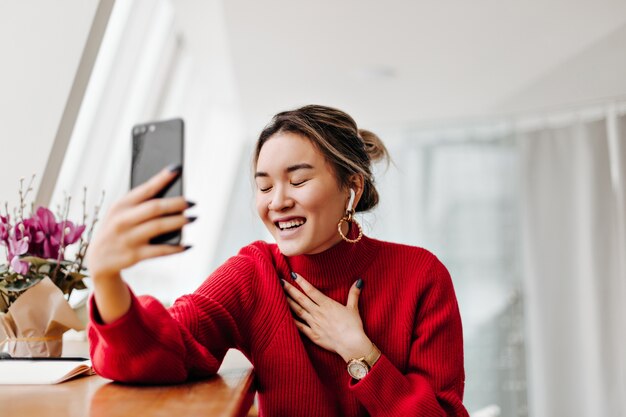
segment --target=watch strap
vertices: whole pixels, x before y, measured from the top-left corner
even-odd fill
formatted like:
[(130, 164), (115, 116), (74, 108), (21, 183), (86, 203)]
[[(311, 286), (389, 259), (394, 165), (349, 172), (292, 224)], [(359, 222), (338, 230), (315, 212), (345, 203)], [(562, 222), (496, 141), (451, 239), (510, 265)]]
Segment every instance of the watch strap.
[(367, 364), (369, 367), (371, 369), (379, 359), (382, 354), (380, 350), (376, 347), (376, 345), (372, 343), (372, 350), (363, 359)]

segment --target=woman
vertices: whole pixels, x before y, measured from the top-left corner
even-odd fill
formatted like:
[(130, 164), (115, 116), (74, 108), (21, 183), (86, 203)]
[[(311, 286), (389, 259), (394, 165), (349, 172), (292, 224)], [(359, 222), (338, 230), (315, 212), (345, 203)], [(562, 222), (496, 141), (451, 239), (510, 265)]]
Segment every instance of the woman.
[(385, 147), (373, 133), (358, 129), (352, 117), (338, 110), (321, 106), (308, 106), (277, 114), (258, 139), (254, 160), (257, 212), (277, 243), (253, 242), (223, 264), (192, 294), (181, 297), (167, 310), (151, 297), (136, 297), (121, 278), (121, 271), (141, 260), (181, 252), (186, 247), (149, 245), (150, 237), (179, 229), (189, 222), (182, 212), (190, 206), (183, 198), (152, 199), (181, 169), (166, 170), (124, 196), (109, 212), (91, 246), (89, 258), (94, 287), (89, 335), (93, 365), (100, 375), (123, 382), (174, 383), (215, 374), (228, 348), (239, 348), (254, 364), (261, 416), (468, 416), (462, 402), (464, 379), (461, 323), (453, 287), (447, 270), (436, 257), (424, 249), (379, 241), (364, 236), (352, 213), (370, 210), (379, 202), (371, 172), (371, 161), (387, 156)]

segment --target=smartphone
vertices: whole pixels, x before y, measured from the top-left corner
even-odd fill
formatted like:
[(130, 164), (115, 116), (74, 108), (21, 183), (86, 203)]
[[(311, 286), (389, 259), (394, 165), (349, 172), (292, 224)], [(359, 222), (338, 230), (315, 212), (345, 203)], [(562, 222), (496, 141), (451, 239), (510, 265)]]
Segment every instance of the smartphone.
[[(132, 146), (131, 189), (145, 182), (166, 167), (175, 164), (183, 165), (184, 147), (184, 123), (182, 119), (163, 120), (134, 125), (132, 129)], [(154, 197), (161, 198), (183, 196), (183, 178), (182, 173)], [(150, 244), (162, 244), (179, 245), (182, 238), (180, 230), (156, 236), (150, 240)]]

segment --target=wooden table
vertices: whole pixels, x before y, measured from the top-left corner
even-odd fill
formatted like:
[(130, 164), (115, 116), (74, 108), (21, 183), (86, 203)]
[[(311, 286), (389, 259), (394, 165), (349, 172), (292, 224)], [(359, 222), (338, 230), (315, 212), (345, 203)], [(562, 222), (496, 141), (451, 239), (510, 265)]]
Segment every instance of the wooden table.
[(170, 416), (178, 417), (187, 416), (246, 416), (253, 402), (253, 372), (251, 368), (222, 370), (218, 375), (210, 379), (178, 385), (158, 386), (138, 386), (118, 384), (97, 376), (84, 377), (55, 385), (5, 385), (0, 388), (0, 416), (5, 417), (27, 417), (34, 416), (109, 417), (126, 416), (137, 417)]

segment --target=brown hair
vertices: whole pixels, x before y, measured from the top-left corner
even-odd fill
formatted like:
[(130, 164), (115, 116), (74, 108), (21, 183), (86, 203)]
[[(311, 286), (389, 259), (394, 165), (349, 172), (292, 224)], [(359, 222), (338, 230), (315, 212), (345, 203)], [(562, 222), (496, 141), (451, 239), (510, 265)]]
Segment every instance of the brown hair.
[(362, 174), (364, 178), (364, 191), (354, 211), (360, 212), (370, 210), (376, 206), (379, 200), (379, 196), (374, 184), (374, 180), (371, 170), (371, 164), (382, 159), (389, 161), (388, 151), (378, 136), (368, 130), (358, 129), (353, 118), (343, 111), (329, 107), (317, 105), (309, 105), (297, 109), (276, 114), (270, 122), (261, 133), (257, 141), (254, 157), (254, 165), (256, 165), (261, 149), (265, 142), (277, 133), (284, 132), (298, 133), (309, 139), (324, 156), (334, 169), (340, 187), (348, 187), (350, 177), (354, 174)]

